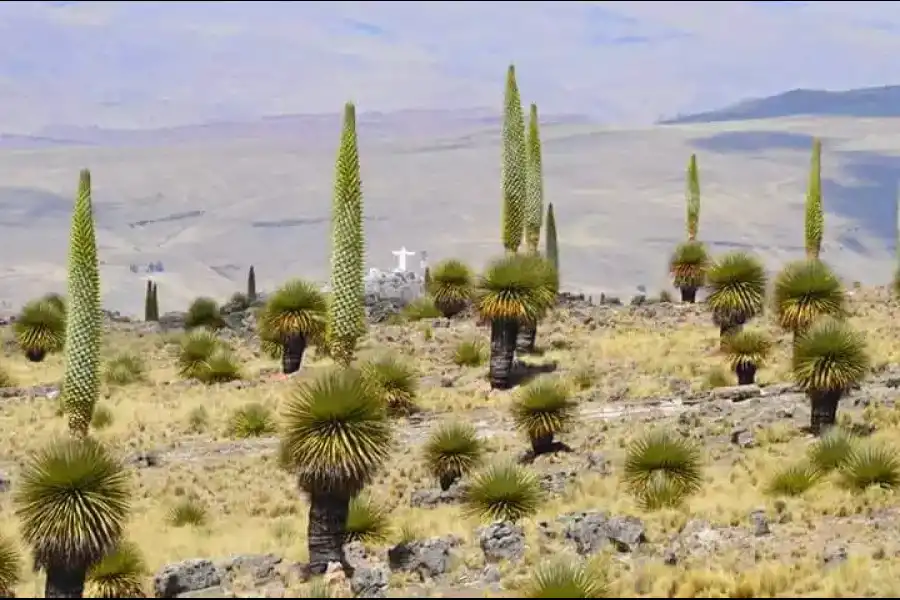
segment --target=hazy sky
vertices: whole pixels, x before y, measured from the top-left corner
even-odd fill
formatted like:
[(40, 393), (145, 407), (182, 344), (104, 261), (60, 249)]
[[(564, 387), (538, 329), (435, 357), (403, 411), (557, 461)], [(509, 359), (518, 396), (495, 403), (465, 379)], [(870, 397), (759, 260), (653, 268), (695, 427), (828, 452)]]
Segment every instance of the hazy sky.
[(900, 82), (900, 2), (657, 2), (645, 0), (633, 2), (418, 2), (407, 0), (399, 2), (0, 2), (0, 131), (27, 133), (52, 123), (142, 127), (283, 113), (334, 112), (346, 99), (356, 100), (361, 110), (500, 106), (505, 65), (516, 62), (524, 101), (537, 101), (545, 112), (579, 112), (618, 122), (649, 122), (664, 114), (715, 107), (741, 99), (802, 87), (838, 89)]

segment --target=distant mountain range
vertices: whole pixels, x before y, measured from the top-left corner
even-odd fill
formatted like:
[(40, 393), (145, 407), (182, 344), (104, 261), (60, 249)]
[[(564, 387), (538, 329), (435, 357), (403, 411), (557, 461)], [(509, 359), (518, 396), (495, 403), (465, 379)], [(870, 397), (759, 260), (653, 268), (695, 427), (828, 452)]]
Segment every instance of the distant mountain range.
[(812, 116), (837, 116), (867, 118), (888, 117), (900, 117), (900, 85), (853, 89), (840, 91), (797, 89), (769, 97), (745, 100), (720, 109), (680, 116), (660, 121), (660, 124), (683, 124), (764, 119), (807, 115)]

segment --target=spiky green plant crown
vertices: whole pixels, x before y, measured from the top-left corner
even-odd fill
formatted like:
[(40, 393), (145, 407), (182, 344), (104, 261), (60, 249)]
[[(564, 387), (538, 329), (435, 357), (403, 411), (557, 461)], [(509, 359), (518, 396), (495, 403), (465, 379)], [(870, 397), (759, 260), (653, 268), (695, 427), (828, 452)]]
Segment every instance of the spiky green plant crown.
[(335, 178), (332, 217), (332, 229), (331, 286), (332, 300), (329, 306), (328, 333), (332, 356), (341, 363), (349, 364), (354, 353), (357, 339), (364, 333), (365, 328), (363, 268), (364, 254), (362, 189), (356, 131), (355, 106), (351, 103), (346, 103), (344, 113), (343, 129), (335, 167)]
[(537, 254), (543, 218), (543, 188), (542, 155), (537, 104), (531, 104), (530, 109), (527, 144), (526, 212), (525, 219), (525, 234), (528, 251)]
[(525, 219), (527, 188), (527, 155), (524, 120), (519, 91), (517, 86), (514, 66), (510, 65), (508, 69), (505, 94), (503, 127), (502, 132), (502, 183), (503, 205), (502, 223), (503, 243), (507, 251), (516, 252), (521, 244)]
[(102, 322), (97, 251), (91, 197), (91, 179), (89, 170), (83, 169), (80, 174), (78, 193), (75, 203), (71, 227), (68, 272), (68, 314), (66, 322), (66, 361), (63, 388), (64, 400), (71, 430), (77, 435), (86, 435), (99, 392), (100, 378), (100, 341)]
[(722, 256), (710, 265), (706, 273), (706, 284), (710, 292), (706, 301), (713, 313), (714, 319), (719, 325), (731, 322), (742, 322), (757, 315), (763, 311), (767, 279), (763, 264), (753, 256), (741, 251), (733, 251)]
[(745, 365), (754, 365), (760, 368), (770, 353), (773, 346), (772, 340), (765, 333), (760, 331), (745, 330), (730, 335), (724, 339), (722, 348), (728, 359), (729, 365), (732, 369)]
[(784, 329), (798, 333), (807, 329), (819, 316), (828, 315), (838, 317), (845, 317), (847, 310), (847, 298), (841, 281), (833, 271), (824, 263), (818, 260), (802, 260), (787, 264), (776, 277), (773, 288), (773, 302), (779, 325)]
[(686, 199), (687, 209), (686, 220), (688, 241), (693, 241), (697, 238), (699, 226), (700, 206), (700, 191), (699, 176), (696, 155), (692, 153), (687, 170), (687, 195)]
[(687, 241), (678, 245), (671, 256), (669, 262), (669, 271), (673, 278), (673, 285), (678, 288), (691, 288), (695, 289), (703, 286), (706, 278), (706, 273), (710, 260), (705, 245), (698, 241)]
[(824, 220), (821, 189), (821, 140), (815, 139), (813, 145), (808, 188), (805, 207), (805, 250), (808, 258), (818, 258), (820, 254), (824, 231)]
[(792, 357), (792, 369), (794, 378), (799, 387), (807, 391), (844, 391), (862, 380), (869, 372), (871, 364), (864, 337), (859, 333), (851, 329), (846, 322), (827, 316), (820, 319), (801, 335), (795, 345)]

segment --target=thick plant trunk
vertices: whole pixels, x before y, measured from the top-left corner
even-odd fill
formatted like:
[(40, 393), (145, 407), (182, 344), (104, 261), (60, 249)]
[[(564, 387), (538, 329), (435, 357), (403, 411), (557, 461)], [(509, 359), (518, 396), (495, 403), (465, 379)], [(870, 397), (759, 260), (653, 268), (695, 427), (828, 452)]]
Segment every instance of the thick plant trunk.
[(309, 572), (316, 575), (325, 573), (330, 562), (339, 562), (342, 566), (346, 564), (343, 549), (350, 498), (349, 494), (334, 492), (312, 492), (310, 496), (308, 535)]
[(446, 491), (450, 489), (454, 483), (458, 480), (460, 474), (452, 473), (442, 475), (439, 479), (439, 484), (442, 491)]
[(554, 438), (554, 434), (542, 436), (531, 439), (532, 451), (534, 456), (551, 453), (555, 449)]
[(57, 565), (49, 565), (45, 570), (46, 574), (45, 593), (45, 598), (83, 598), (86, 576), (86, 569), (69, 564), (61, 564)]
[(810, 392), (809, 397), (811, 405), (810, 430), (815, 435), (819, 435), (825, 432), (829, 428), (835, 425), (838, 405), (843, 393), (842, 391), (830, 390), (818, 392)]
[(755, 383), (755, 375), (757, 371), (757, 366), (752, 363), (741, 363), (736, 366), (735, 371), (737, 377), (738, 385), (747, 385)]
[(519, 326), (518, 320), (512, 319), (496, 319), (491, 322), (491, 346), (489, 372), (490, 385), (492, 389), (509, 389), (510, 381)]
[(46, 351), (42, 349), (28, 349), (25, 353), (26, 358), (31, 362), (35, 362), (36, 363), (41, 362), (45, 359), (46, 355)]
[(537, 328), (537, 323), (532, 324), (521, 324), (517, 335), (516, 346), (516, 352), (527, 353), (532, 353), (535, 351), (535, 347)]
[(684, 303), (688, 303), (693, 304), (696, 302), (697, 288), (689, 287), (680, 288), (681, 301)]
[(301, 365), (303, 355), (307, 345), (305, 335), (298, 333), (286, 337), (283, 344), (282, 363), (282, 369), (284, 374), (291, 374), (297, 372)]

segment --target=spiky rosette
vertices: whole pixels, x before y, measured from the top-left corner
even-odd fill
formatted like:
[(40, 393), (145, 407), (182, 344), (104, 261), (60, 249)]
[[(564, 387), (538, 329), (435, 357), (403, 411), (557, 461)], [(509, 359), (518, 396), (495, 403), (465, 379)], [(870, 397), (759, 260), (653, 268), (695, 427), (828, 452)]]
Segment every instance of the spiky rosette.
[(525, 219), (527, 191), (527, 155), (524, 119), (518, 87), (516, 82), (515, 67), (511, 64), (508, 69), (505, 94), (503, 127), (502, 132), (502, 184), (503, 206), (502, 224), (503, 244), (507, 251), (516, 252), (521, 244)]
[(706, 275), (706, 271), (709, 265), (709, 257), (705, 247), (700, 241), (688, 241), (678, 245), (672, 255), (669, 262), (669, 269), (673, 279), (673, 285), (677, 288), (698, 288), (704, 286)]
[(349, 365), (353, 358), (357, 340), (365, 331), (363, 271), (364, 249), (363, 228), (362, 189), (356, 132), (355, 106), (349, 102), (345, 105), (343, 129), (336, 163), (332, 218), (331, 297), (327, 331), (332, 357), (341, 364)]
[(71, 431), (77, 435), (87, 435), (94, 406), (99, 394), (100, 378), (100, 340), (102, 323), (100, 298), (98, 262), (91, 197), (91, 179), (89, 170), (83, 169), (80, 174), (78, 194), (75, 203), (71, 227), (68, 274), (68, 313), (66, 321), (66, 359), (63, 389), (65, 405)]

